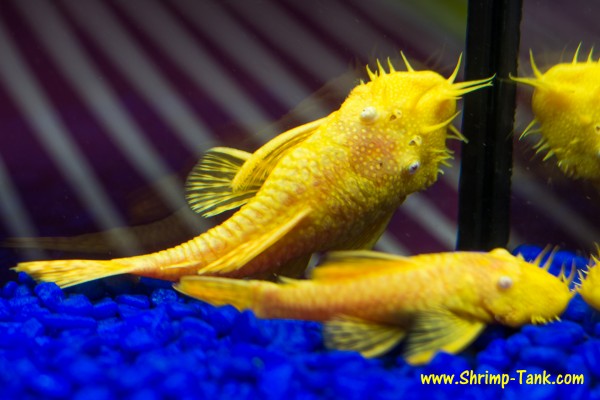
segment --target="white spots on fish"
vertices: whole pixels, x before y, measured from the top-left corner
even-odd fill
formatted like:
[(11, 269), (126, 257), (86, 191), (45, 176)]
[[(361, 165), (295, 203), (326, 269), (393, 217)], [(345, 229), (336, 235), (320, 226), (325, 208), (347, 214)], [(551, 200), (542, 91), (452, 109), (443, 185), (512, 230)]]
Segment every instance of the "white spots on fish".
[[(299, 157), (295, 159), (296, 168), (290, 171), (290, 175), (294, 176), (294, 180), (299, 177), (299, 181), (303, 182), (307, 182), (311, 177), (311, 173), (319, 167), (316, 162), (312, 162), (313, 166), (309, 165), (309, 163), (306, 158)], [(312, 171), (310, 170), (312, 166)]]
[(385, 163), (381, 160), (376, 160), (374, 164), (369, 165), (369, 170), (373, 171), (376, 170), (380, 170), (383, 168), (384, 164)]
[(306, 182), (311, 178), (311, 173), (308, 168), (303, 168), (299, 170), (298, 177), (299, 177), (301, 181)]
[(319, 169), (320, 165), (316, 160), (309, 160), (308, 165), (308, 169), (313, 172), (313, 173)]
[(375, 121), (377, 119), (378, 113), (376, 108), (372, 106), (367, 106), (361, 111), (360, 116), (360, 120), (364, 123), (371, 123)]

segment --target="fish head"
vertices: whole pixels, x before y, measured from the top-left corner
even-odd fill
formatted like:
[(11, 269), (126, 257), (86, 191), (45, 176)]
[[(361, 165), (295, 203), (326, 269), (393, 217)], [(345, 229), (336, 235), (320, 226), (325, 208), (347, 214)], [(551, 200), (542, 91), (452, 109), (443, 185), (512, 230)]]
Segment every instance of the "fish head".
[[(531, 66), (534, 73), (534, 77), (512, 77), (513, 80), (533, 87), (532, 108), (535, 118), (541, 127), (541, 139), (537, 146), (537, 152), (547, 150), (548, 152), (544, 160), (554, 155), (557, 159), (559, 167), (569, 176), (591, 179), (600, 179), (600, 107), (598, 107), (598, 99), (600, 95), (600, 62), (592, 59), (591, 51), (586, 61), (578, 62), (578, 50), (572, 62), (556, 64), (543, 73), (537, 67), (531, 52), (530, 54)], [(526, 130), (521, 137), (527, 136), (530, 131)]]
[(556, 156), (560, 167), (569, 176), (591, 179), (599, 179), (600, 161), (600, 108), (597, 103), (600, 95), (600, 65), (597, 61), (589, 63), (565, 63), (556, 65), (546, 72), (543, 77), (545, 84), (535, 89), (532, 100), (532, 106), (535, 115), (542, 127), (541, 132), (550, 149)]
[(446, 165), (452, 153), (446, 146), (446, 138), (465, 139), (450, 123), (456, 117), (457, 99), (464, 94), (490, 85), (490, 79), (455, 83), (460, 61), (451, 77), (446, 78), (431, 70), (415, 71), (405, 58), (407, 71), (396, 71), (388, 59), (389, 72), (378, 61), (378, 69), (374, 72), (367, 68), (370, 80), (355, 87), (339, 110), (340, 120), (346, 124), (340, 131), (348, 132), (351, 137), (349, 141), (354, 144), (361, 159), (353, 163), (357, 170), (368, 171), (374, 170), (373, 178), (386, 174), (395, 183), (401, 182), (405, 194), (424, 189), (436, 181), (440, 168), (440, 164)]
[(484, 306), (496, 322), (513, 327), (517, 327), (530, 323), (537, 324), (549, 322), (558, 319), (575, 293), (568, 288), (574, 276), (573, 272), (566, 278), (563, 270), (558, 278), (547, 271), (552, 259), (540, 267), (539, 262), (528, 263), (520, 256), (514, 256), (504, 249), (496, 249), (489, 253), (495, 260), (481, 292)]

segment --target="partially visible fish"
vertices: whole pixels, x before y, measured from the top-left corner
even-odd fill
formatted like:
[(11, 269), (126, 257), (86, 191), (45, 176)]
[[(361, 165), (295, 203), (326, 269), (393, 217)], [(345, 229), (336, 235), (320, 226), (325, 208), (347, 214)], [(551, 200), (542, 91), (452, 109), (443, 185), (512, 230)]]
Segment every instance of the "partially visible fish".
[(587, 304), (600, 312), (600, 248), (598, 248), (598, 256), (591, 256), (591, 265), (588, 266), (587, 270), (579, 270), (579, 281), (577, 284), (576, 290)]
[(441, 166), (451, 155), (445, 144), (447, 137), (463, 137), (451, 124), (456, 115), (456, 99), (469, 92), (491, 85), (490, 79), (455, 83), (460, 63), (448, 80), (433, 71), (415, 71), (405, 59), (408, 71), (396, 71), (389, 62), (389, 73), (380, 64), (377, 72), (368, 71), (370, 80), (355, 87), (339, 109), (328, 116), (290, 130), (278, 136), (252, 154), (235, 149), (219, 147), (210, 150), (188, 177), (188, 200), (194, 210), (206, 216), (241, 207), (239, 211), (222, 224), (179, 246), (147, 255), (109, 260), (64, 260), (21, 263), (15, 268), (43, 281), (52, 281), (63, 287), (117, 274), (128, 273), (170, 280), (191, 274), (267, 278), (276, 275), (297, 276), (302, 274), (312, 253), (326, 250), (371, 248), (384, 230), (396, 209), (409, 194), (426, 188), (436, 181)]
[[(20, 249), (34, 248), (48, 250), (55, 250), (74, 253), (85, 253), (97, 255), (115, 253), (120, 256), (134, 255), (136, 249), (122, 249), (115, 244), (119, 239), (131, 237), (140, 248), (146, 251), (152, 251), (179, 243), (207, 229), (202, 228), (206, 220), (184, 207), (178, 210), (164, 218), (149, 223), (125, 227), (114, 228), (106, 231), (87, 233), (79, 235), (58, 237), (54, 236), (38, 237), (12, 237), (0, 242), (0, 247)], [(184, 221), (195, 221), (196, 227)], [(123, 254), (125, 250), (129, 250), (128, 254)]]
[[(536, 147), (537, 152), (546, 152), (544, 161), (555, 155), (559, 168), (568, 176), (590, 180), (600, 184), (600, 60), (594, 61), (591, 50), (585, 62), (578, 62), (579, 46), (571, 63), (562, 63), (555, 65), (542, 74), (536, 65), (532, 53), (530, 55), (534, 77), (513, 77), (514, 80), (534, 87), (532, 106), (535, 118), (525, 130), (521, 137), (538, 132), (542, 135)], [(532, 129), (538, 122), (540, 126), (539, 130)]]
[(552, 261), (548, 260), (542, 269), (539, 265), (542, 255), (531, 264), (501, 248), (488, 252), (457, 252), (419, 255), (408, 258), (369, 251), (332, 252), (323, 265), (316, 267), (311, 280), (284, 279), (283, 284), (254, 280), (237, 280), (214, 277), (185, 276), (174, 286), (180, 292), (215, 305), (230, 304), (241, 310), (250, 309), (259, 317), (325, 321), (325, 340), (328, 348), (358, 351), (368, 357), (381, 355), (405, 340), (404, 355), (410, 364), (427, 363), (439, 351), (454, 353), (460, 352), (480, 334), (487, 324), (498, 323), (514, 327), (532, 323), (545, 323), (556, 319), (563, 312), (573, 295), (568, 286), (574, 277), (574, 269), (568, 278), (562, 272), (559, 278), (546, 271)]

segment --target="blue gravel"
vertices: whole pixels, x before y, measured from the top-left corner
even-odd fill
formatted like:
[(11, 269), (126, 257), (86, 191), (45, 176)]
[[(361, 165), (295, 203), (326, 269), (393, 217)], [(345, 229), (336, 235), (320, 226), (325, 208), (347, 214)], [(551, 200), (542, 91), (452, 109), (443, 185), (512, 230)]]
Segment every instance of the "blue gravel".
[[(22, 273), (16, 281), (7, 282), (0, 290), (0, 399), (7, 399), (257, 399), (455, 399), (505, 398), (510, 399), (600, 399), (600, 318), (578, 296), (574, 298), (560, 321), (544, 326), (527, 325), (518, 330), (492, 325), (467, 349), (459, 355), (438, 354), (428, 366), (410, 367), (396, 353), (377, 359), (366, 359), (353, 352), (328, 351), (323, 347), (322, 328), (320, 323), (284, 320), (259, 320), (250, 312), (240, 312), (229, 306), (219, 308), (179, 295), (167, 283), (143, 279), (138, 283), (98, 282), (64, 290), (51, 283), (36, 284)], [(582, 375), (583, 382), (575, 384), (526, 384), (527, 379), (542, 379), (545, 373), (551, 383), (561, 374)], [(454, 374), (454, 381), (464, 380), (470, 384), (423, 384), (422, 374)], [(557, 274), (562, 263), (569, 265), (573, 259), (581, 269), (588, 261), (562, 250), (550, 270)], [(539, 253), (540, 247), (522, 246), (518, 250), (529, 260)], [(495, 379), (498, 373), (514, 379), (502, 387)]]

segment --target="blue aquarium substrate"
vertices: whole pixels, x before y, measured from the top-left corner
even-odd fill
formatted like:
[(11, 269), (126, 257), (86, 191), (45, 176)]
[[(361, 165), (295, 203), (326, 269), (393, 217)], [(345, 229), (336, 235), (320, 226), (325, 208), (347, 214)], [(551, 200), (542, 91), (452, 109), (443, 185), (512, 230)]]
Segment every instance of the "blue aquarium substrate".
[[(491, 326), (468, 348), (458, 355), (439, 353), (428, 365), (416, 367), (406, 364), (397, 352), (378, 359), (366, 359), (354, 352), (331, 351), (323, 348), (322, 325), (314, 322), (257, 319), (250, 311), (240, 312), (231, 307), (214, 307), (178, 294), (165, 282), (142, 279), (138, 282), (95, 282), (64, 290), (51, 283), (36, 284), (24, 273), (17, 280), (6, 283), (0, 292), (0, 399), (74, 399), (78, 400), (139, 399), (492, 399), (600, 399), (600, 318), (576, 295), (560, 321), (541, 326), (526, 325), (520, 329)], [(581, 269), (588, 261), (566, 252), (558, 252), (550, 272), (558, 273), (561, 262), (569, 266), (574, 259)], [(522, 245), (518, 250), (528, 258), (536, 257), (541, 248)], [(454, 379), (451, 385), (424, 379)], [(569, 384), (551, 384), (560, 378), (575, 380)], [(538, 379), (536, 385), (526, 379)]]

